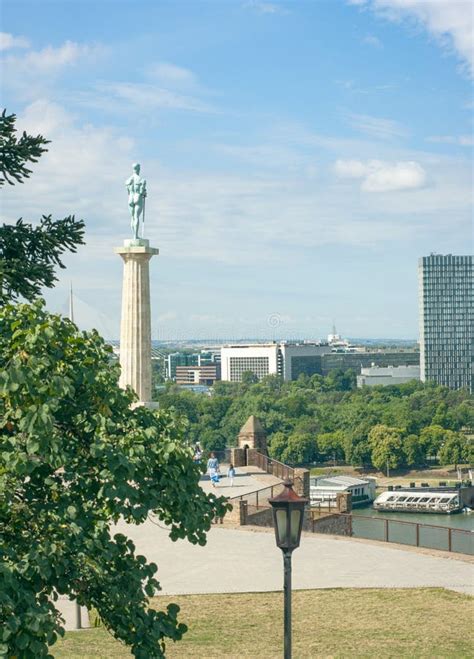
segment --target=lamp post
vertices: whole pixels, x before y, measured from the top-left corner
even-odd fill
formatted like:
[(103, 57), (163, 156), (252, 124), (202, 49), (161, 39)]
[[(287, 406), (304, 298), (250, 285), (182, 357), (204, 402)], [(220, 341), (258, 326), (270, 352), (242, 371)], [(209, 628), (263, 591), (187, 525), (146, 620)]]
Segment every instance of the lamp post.
[(287, 479), (284, 483), (284, 491), (276, 497), (268, 500), (272, 507), (276, 544), (283, 551), (284, 569), (284, 659), (291, 659), (291, 574), (292, 570), (291, 559), (293, 550), (299, 546), (304, 518), (304, 509), (309, 500), (298, 496), (294, 491), (291, 482)]

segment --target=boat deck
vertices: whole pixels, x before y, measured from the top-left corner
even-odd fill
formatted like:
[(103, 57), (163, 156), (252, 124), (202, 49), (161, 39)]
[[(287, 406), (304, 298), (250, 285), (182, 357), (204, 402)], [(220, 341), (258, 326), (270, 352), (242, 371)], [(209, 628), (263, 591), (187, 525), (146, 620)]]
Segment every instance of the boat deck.
[(458, 490), (445, 491), (424, 489), (423, 491), (411, 489), (406, 490), (388, 491), (383, 493), (376, 498), (373, 505), (374, 509), (378, 510), (387, 511), (450, 513), (462, 510), (462, 505)]

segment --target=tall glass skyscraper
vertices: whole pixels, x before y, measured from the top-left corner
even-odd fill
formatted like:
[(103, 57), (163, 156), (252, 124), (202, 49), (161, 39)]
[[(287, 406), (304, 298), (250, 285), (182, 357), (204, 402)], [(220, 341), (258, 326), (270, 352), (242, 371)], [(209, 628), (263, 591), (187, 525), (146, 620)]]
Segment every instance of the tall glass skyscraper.
[(472, 393), (474, 364), (473, 350), (474, 342), (474, 276), (472, 256), (432, 255), (419, 259), (419, 306), (420, 328), (420, 367), (422, 380), (435, 382), (453, 389), (468, 388)]

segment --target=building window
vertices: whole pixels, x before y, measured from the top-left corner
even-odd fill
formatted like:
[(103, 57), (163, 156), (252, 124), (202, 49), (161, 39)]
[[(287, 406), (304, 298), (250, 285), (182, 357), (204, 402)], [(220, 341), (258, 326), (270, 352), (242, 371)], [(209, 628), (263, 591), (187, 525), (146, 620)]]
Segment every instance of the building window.
[(269, 357), (230, 357), (229, 362), (229, 369), (230, 381), (239, 382), (242, 380), (242, 374), (247, 371), (250, 371), (254, 373), (259, 380), (269, 374)]

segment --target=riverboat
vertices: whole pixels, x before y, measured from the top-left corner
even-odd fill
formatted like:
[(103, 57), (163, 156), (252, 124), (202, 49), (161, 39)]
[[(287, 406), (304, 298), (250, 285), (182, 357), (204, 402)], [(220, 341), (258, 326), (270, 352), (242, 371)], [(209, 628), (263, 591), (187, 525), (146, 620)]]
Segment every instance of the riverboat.
[(373, 504), (374, 509), (387, 512), (393, 511), (402, 512), (449, 514), (461, 511), (464, 505), (458, 488), (454, 489), (440, 488), (407, 488), (383, 492), (375, 500)]

